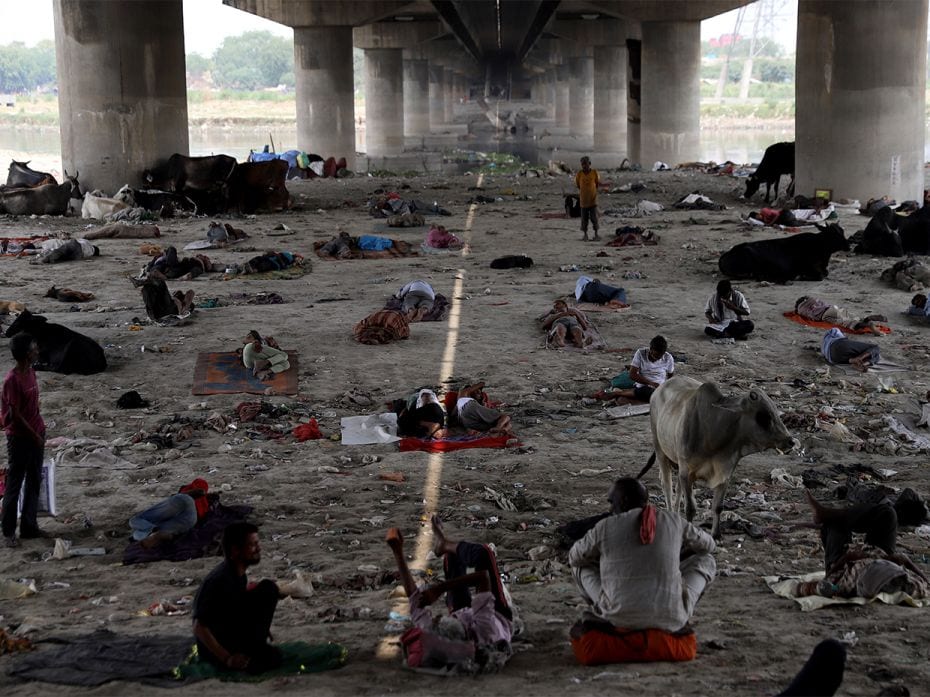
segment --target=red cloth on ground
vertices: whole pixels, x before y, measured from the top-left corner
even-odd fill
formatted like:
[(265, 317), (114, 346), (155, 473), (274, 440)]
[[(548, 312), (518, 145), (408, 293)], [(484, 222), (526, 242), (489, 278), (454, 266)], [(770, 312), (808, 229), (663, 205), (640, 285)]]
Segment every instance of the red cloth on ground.
[(639, 533), (641, 543), (645, 545), (650, 544), (654, 541), (656, 533), (656, 508), (651, 504), (647, 503), (642, 510), (640, 517), (640, 529)]
[[(436, 452), (448, 452), (473, 448), (502, 448), (507, 447), (508, 442), (513, 437), (505, 436), (480, 436), (476, 437), (458, 440), (454, 439), (435, 440), (409, 437), (403, 438), (398, 442), (399, 450), (403, 452), (413, 451)], [(520, 445), (519, 442), (513, 445)]]
[[(871, 334), (870, 330), (866, 328), (855, 330), (839, 325), (826, 322), (808, 319), (794, 312), (783, 312), (783, 316), (796, 323), (823, 329), (838, 328), (847, 334), (857, 334), (864, 335)], [(877, 324), (878, 329), (884, 334), (888, 334), (892, 331), (890, 327), (882, 324)]]
[(594, 665), (614, 663), (667, 661), (672, 662), (693, 660), (697, 654), (697, 641), (694, 633), (680, 635), (672, 634), (656, 629), (630, 630), (616, 628), (614, 633), (608, 633), (595, 630), (588, 631), (580, 637), (571, 639), (573, 651), (578, 662), (584, 665)]
[(298, 442), (303, 442), (309, 440), (323, 439), (323, 435), (319, 428), (318, 424), (315, 418), (311, 418), (309, 422), (305, 424), (301, 424), (294, 428), (292, 433)]

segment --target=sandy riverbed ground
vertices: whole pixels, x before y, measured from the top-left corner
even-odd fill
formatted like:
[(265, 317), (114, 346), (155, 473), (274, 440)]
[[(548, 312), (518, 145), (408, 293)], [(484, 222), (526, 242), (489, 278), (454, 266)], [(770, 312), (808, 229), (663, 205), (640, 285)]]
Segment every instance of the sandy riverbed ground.
[[(104, 374), (87, 377), (39, 373), (43, 414), (54, 423), (48, 435), (117, 439), (172, 415), (204, 416), (215, 409), (228, 414), (246, 395), (192, 396), (190, 390), (196, 352), (232, 350), (252, 327), (300, 353), (299, 397), (270, 397), (272, 403), (301, 403), (331, 435), (344, 415), (375, 412), (380, 403), (447, 376), (484, 379), (491, 397), (505, 401), (524, 449), (472, 450), (441, 456), (398, 452), (393, 445), (345, 447), (333, 441), (275, 442), (201, 430), (182, 452), (122, 450), (135, 469), (63, 468), (58, 471), (58, 518), (41, 520), (45, 531), (81, 546), (106, 546), (106, 557), (42, 561), (54, 539), (23, 542), (21, 549), (0, 553), (0, 579), (35, 578), (37, 595), (0, 604), (3, 626), (29, 625), (34, 639), (106, 628), (134, 635), (187, 633), (190, 617), (139, 616), (151, 603), (190, 596), (218, 558), (122, 567), (130, 515), (202, 475), (227, 503), (250, 502), (262, 527), (263, 559), (252, 577), (292, 578), (297, 569), (316, 579), (313, 598), (281, 602), (273, 628), (278, 639), (334, 640), (350, 648), (349, 664), (339, 671), (248, 686), (202, 683), (180, 689), (198, 695), (287, 693), (342, 694), (720, 694), (772, 694), (786, 684), (819, 639), (855, 633), (842, 694), (875, 696), (886, 685), (867, 676), (881, 666), (917, 695), (930, 678), (927, 611), (887, 606), (846, 606), (806, 613), (768, 591), (760, 576), (818, 570), (822, 557), (816, 531), (797, 525), (810, 519), (800, 491), (771, 483), (770, 470), (816, 468), (838, 484), (846, 480), (830, 466), (862, 464), (897, 471), (886, 484), (927, 494), (926, 458), (888, 435), (881, 416), (891, 414), (912, 426), (927, 388), (928, 331), (900, 316), (911, 294), (882, 286), (878, 278), (884, 261), (842, 253), (834, 256), (827, 281), (774, 286), (753, 282), (737, 283), (751, 305), (757, 329), (748, 342), (715, 346), (702, 334), (704, 302), (715, 286), (719, 253), (737, 243), (786, 233), (746, 230), (738, 224), (740, 180), (685, 172), (601, 174), (616, 185), (643, 180), (647, 191), (601, 196), (601, 210), (646, 198), (667, 205), (697, 188), (731, 208), (721, 212), (667, 210), (643, 220), (603, 217), (603, 234), (622, 224), (640, 224), (662, 236), (656, 247), (614, 249), (580, 241), (577, 220), (540, 220), (537, 213), (560, 210), (570, 178), (482, 177), (483, 193), (504, 200), (469, 208), (477, 175), (409, 179), (404, 195), (438, 201), (454, 214), (439, 221), (469, 241), (470, 253), (331, 263), (312, 257), (312, 244), (344, 229), (354, 235), (379, 229), (363, 205), (375, 188), (398, 189), (399, 179), (321, 180), (290, 185), (298, 207), (289, 212), (231, 221), (251, 234), (250, 249), (282, 248), (304, 253), (314, 266), (302, 279), (283, 281), (221, 280), (220, 274), (170, 286), (194, 289), (199, 298), (272, 290), (286, 297), (287, 304), (199, 310), (190, 326), (129, 331), (132, 318), (145, 316), (141, 298), (125, 278), (143, 265), (139, 240), (102, 240), (100, 258), (48, 267), (0, 258), (0, 299), (16, 300), (105, 344), (110, 367)], [(638, 472), (652, 450), (647, 416), (610, 421), (579, 398), (600, 388), (656, 333), (666, 334), (682, 375), (718, 382), (727, 393), (759, 386), (786, 412), (804, 453), (765, 452), (742, 460), (728, 495), (728, 508), (765, 534), (726, 533), (716, 554), (720, 573), (694, 615), (700, 655), (693, 663), (583, 668), (574, 663), (567, 631), (582, 609), (562, 552), (545, 561), (529, 561), (528, 549), (555, 544), (556, 524), (600, 511), (613, 477)], [(425, 507), (440, 512), (451, 535), (493, 542), (528, 629), (504, 673), (475, 680), (446, 680), (405, 673), (396, 654), (396, 635), (385, 634), (393, 584), (350, 592), (336, 587), (348, 578), (393, 566), (383, 535), (390, 524), (402, 527), (412, 553), (426, 548)], [(895, 332), (878, 340), (888, 358), (916, 369), (894, 375), (897, 393), (880, 393), (875, 375), (852, 376), (826, 367), (815, 351), (822, 332), (783, 319), (797, 297), (812, 292), (855, 311), (886, 313)], [(534, 319), (559, 295), (571, 293), (578, 274), (558, 269), (569, 264), (629, 290), (631, 310), (592, 316), (614, 353), (579, 354), (547, 351)], [(454, 300), (458, 321), (413, 325), (410, 340), (379, 348), (352, 341), (351, 327), (408, 280), (423, 278)], [(815, 414), (830, 404), (850, 429), (873, 440), (859, 453), (814, 426)], [(0, 235), (82, 231), (88, 220), (0, 219)], [(207, 219), (163, 221), (164, 243), (182, 244), (204, 236)], [(42, 296), (51, 283), (97, 294), (80, 312)], [(76, 689), (1, 679), (7, 694), (75, 694)], [(529, 253), (537, 263), (530, 270), (490, 270), (491, 259), (510, 253)], [(116, 397), (135, 388), (154, 403), (142, 412), (116, 410)], [(930, 543), (905, 529), (900, 546), (926, 567)], [(522, 493), (525, 510), (502, 510), (486, 497), (486, 486), (511, 498)], [(155, 693), (155, 689), (112, 683), (87, 694)], [(256, 252), (233, 248), (214, 253), (222, 261), (243, 261)], [(840, 222), (851, 235), (866, 219), (843, 211)], [(419, 244), (426, 228), (413, 228), (392, 235)], [(706, 488), (698, 487), (701, 522), (709, 523)], [(366, 392), (374, 406), (358, 407), (346, 395)], [(11, 365), (6, 340), (1, 340), (0, 370)], [(438, 561), (418, 558), (413, 566), (439, 571)], [(403, 472), (401, 484), (379, 480), (384, 472)], [(646, 476), (653, 494), (660, 493), (656, 471)], [(269, 235), (283, 221), (294, 235)]]

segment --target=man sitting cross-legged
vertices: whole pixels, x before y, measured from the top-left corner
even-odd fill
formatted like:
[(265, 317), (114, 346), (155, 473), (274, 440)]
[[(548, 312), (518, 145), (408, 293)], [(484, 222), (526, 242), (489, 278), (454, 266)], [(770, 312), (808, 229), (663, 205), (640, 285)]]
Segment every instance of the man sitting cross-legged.
[(266, 578), (249, 590), (246, 572), (248, 568), (260, 562), (261, 550), (257, 527), (249, 522), (232, 523), (224, 530), (222, 542), (224, 560), (204, 579), (194, 599), (192, 613), (194, 635), (196, 639), (199, 656), (221, 668), (258, 674), (280, 666), (282, 658), (280, 650), (268, 642), (271, 624), (280, 594), (276, 583)]
[(569, 560), (575, 581), (596, 620), (623, 629), (656, 629), (668, 632), (678, 632), (687, 624), (706, 586), (715, 577), (716, 565), (713, 556), (715, 542), (709, 534), (689, 523), (673, 511), (655, 508), (649, 501), (646, 487), (637, 479), (625, 477), (615, 481), (608, 498), (613, 514), (601, 520), (570, 549)]
[[(405, 560), (403, 538), (399, 528), (390, 528), (385, 540), (393, 552), (401, 580), (409, 599), (409, 611), (415, 627), (431, 633), (434, 629), (434, 621), (429, 607), (444, 594), (451, 616), (439, 621), (436, 634), (473, 644), (437, 660), (434, 655), (432, 667), (447, 665), (461, 665), (467, 671), (488, 671), (500, 668), (512, 654), (511, 641), (514, 634), (514, 612), (504, 592), (494, 554), (487, 545), (463, 541), (457, 542), (446, 537), (440, 519), (434, 515), (431, 520), (434, 554), (443, 558), (446, 581), (428, 586), (417, 586)], [(471, 594), (470, 588), (475, 588), (478, 593)], [(475, 570), (468, 574), (469, 567)]]

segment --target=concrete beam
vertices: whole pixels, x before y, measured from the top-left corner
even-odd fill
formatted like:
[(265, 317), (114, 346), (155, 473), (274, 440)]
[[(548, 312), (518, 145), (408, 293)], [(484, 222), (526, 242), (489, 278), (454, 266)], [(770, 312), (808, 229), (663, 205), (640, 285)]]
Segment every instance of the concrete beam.
[(589, 14), (599, 13), (618, 18), (625, 18), (643, 22), (676, 21), (701, 21), (751, 3), (754, 0), (589, 0), (578, 2), (563, 2), (559, 9), (559, 16), (569, 12)]
[(353, 30), (353, 44), (356, 48), (365, 49), (408, 49), (437, 38), (443, 33), (442, 25), (437, 21), (424, 21), (422, 22), (383, 22), (361, 26), (356, 26)]
[(341, 0), (337, 2), (330, 0), (222, 0), (226, 5), (284, 25), (293, 27), (302, 26), (356, 26), (402, 15), (408, 15), (422, 10), (421, 3), (412, 3), (407, 0)]
[(613, 18), (604, 17), (593, 21), (579, 20), (558, 20), (552, 23), (550, 31), (561, 39), (575, 42), (588, 46), (623, 46), (629, 34), (630, 22)]

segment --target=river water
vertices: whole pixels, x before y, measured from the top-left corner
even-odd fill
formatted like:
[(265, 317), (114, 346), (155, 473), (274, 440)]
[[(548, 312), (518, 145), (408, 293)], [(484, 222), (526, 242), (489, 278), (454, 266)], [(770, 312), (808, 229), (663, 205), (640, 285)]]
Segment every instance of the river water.
[[(758, 162), (767, 146), (775, 142), (794, 139), (793, 129), (734, 129), (702, 131), (700, 160), (720, 162), (729, 160), (739, 163)], [(13, 127), (0, 124), (0, 172), (10, 159), (31, 160), (34, 167), (57, 173), (61, 172), (60, 143), (57, 127)], [(267, 128), (211, 127), (193, 127), (190, 132), (191, 155), (204, 155), (223, 153), (231, 155), (241, 161), (246, 159), (251, 149), (260, 150), (268, 140)], [(296, 146), (296, 128), (285, 128), (275, 125), (273, 134), (277, 151), (283, 151)], [(928, 137), (925, 159), (930, 161), (930, 137)]]

